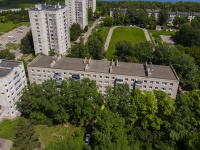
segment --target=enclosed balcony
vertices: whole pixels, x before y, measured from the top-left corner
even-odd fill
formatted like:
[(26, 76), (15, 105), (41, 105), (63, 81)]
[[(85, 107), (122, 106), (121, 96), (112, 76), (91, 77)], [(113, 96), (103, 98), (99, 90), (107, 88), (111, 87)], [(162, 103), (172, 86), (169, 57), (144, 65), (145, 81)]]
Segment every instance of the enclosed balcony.
[(80, 79), (80, 75), (78, 74), (74, 74), (72, 75), (72, 79), (73, 79), (77, 81), (81, 80)]

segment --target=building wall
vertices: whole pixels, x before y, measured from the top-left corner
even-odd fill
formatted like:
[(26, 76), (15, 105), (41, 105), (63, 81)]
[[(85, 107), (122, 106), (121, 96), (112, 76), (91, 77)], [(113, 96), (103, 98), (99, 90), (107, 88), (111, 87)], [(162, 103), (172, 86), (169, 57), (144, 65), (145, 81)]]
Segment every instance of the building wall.
[(76, 17), (75, 12), (76, 14), (75, 9), (75, 0), (65, 0), (65, 5), (66, 5), (68, 9), (67, 8), (68, 12), (68, 18), (69, 26), (70, 26), (74, 23), (76, 23)]
[(17, 109), (16, 108), (16, 102), (18, 102), (22, 92), (22, 89), (27, 85), (26, 78), (26, 77), (23, 64), (21, 63), (19, 66), (14, 68), (11, 72), (11, 73), (4, 77), (0, 78), (0, 103), (1, 107), (0, 112), (0, 121), (4, 118), (11, 119), (16, 117), (19, 113)]
[(87, 0), (75, 0), (75, 5), (76, 23), (80, 24), (80, 26), (83, 30), (88, 24), (88, 15), (87, 4)]
[(93, 14), (96, 10), (96, 0), (87, 0), (87, 8), (91, 8), (93, 12)]
[[(51, 78), (54, 78), (55, 73), (61, 73), (63, 79), (67, 78), (72, 77), (73, 74), (79, 74), (81, 79), (86, 78), (96, 81), (96, 82), (99, 87), (99, 91), (105, 94), (106, 86), (115, 86), (116, 82), (116, 79), (119, 78), (123, 79), (122, 83), (126, 83), (128, 84), (130, 89), (132, 90), (136, 87), (140, 88), (143, 91), (161, 90), (169, 94), (172, 98), (176, 98), (177, 88), (178, 90), (179, 81), (177, 80), (157, 79), (158, 78), (145, 77), (131, 76), (112, 74), (100, 73), (83, 71), (65, 70), (54, 69), (48, 68), (28, 67), (28, 70), (30, 83), (36, 82), (37, 84), (41, 84), (42, 82)], [(142, 81), (142, 83), (138, 85), (137, 81)]]
[(29, 15), (31, 26), (32, 33), (33, 39), (34, 44), (35, 54), (39, 53), (43, 53), (47, 55), (50, 49), (49, 44), (48, 33), (46, 21), (46, 15), (45, 11), (29, 11)]
[(37, 11), (33, 10), (29, 10), (29, 15), (31, 24), (31, 28), (33, 37), (35, 52), (35, 54), (39, 53), (43, 53), (48, 56), (50, 49), (55, 49), (55, 52), (59, 54), (63, 54), (67, 53), (70, 47), (70, 34), (68, 22), (68, 16), (67, 7), (66, 7), (62, 9), (58, 9), (57, 11), (45, 10), (39, 10)]

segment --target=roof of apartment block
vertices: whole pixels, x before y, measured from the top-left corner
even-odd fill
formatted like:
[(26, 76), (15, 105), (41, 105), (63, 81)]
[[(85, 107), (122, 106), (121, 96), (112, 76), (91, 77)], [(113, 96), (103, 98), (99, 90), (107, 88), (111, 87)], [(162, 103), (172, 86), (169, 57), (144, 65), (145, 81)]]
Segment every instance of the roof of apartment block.
[[(78, 58), (62, 57), (59, 59), (56, 58), (51, 56), (41, 56), (43, 55), (39, 56), (33, 61), (28, 65), (29, 67), (48, 68), (62, 70), (70, 70), (79, 71), (90, 72), (105, 73), (121, 75), (134, 76), (144, 77), (155, 78), (164, 79), (177, 80), (178, 78), (175, 74), (173, 68), (169, 66), (159, 65), (153, 65), (150, 67), (152, 71), (150, 75), (148, 77), (144, 64), (134, 63), (120, 62), (119, 61), (117, 67), (116, 65), (117, 63), (113, 61), (111, 72), (110, 71), (111, 66), (112, 62), (111, 61), (103, 60), (92, 60), (86, 59), (88, 60)], [(51, 64), (54, 59), (55, 63), (55, 64), (51, 66)], [(87, 69), (85, 69), (87, 64), (89, 64), (88, 65)], [(148, 65), (146, 66), (151, 66), (149, 65)]]
[(65, 8), (67, 6), (61, 5), (57, 4), (59, 5), (42, 4), (37, 4), (36, 3), (35, 8), (30, 8), (31, 11), (40, 11), (44, 10), (49, 11), (57, 11), (57, 10)]
[(200, 15), (200, 12), (168, 12), (169, 15), (179, 15), (192, 16), (196, 16)]
[(21, 62), (14, 61), (4, 60), (0, 60), (0, 77), (4, 77), (5, 76), (11, 72), (13, 68), (19, 66)]

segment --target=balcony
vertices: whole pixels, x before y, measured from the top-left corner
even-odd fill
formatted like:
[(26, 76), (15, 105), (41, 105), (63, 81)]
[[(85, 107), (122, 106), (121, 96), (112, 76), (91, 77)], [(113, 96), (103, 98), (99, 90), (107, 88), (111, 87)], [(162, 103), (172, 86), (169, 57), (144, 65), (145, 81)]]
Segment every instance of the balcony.
[(124, 79), (121, 77), (116, 77), (115, 82), (115, 84), (123, 84), (124, 83)]
[(74, 74), (72, 75), (72, 79), (73, 79), (77, 81), (81, 80), (80, 79), (80, 75), (78, 74)]

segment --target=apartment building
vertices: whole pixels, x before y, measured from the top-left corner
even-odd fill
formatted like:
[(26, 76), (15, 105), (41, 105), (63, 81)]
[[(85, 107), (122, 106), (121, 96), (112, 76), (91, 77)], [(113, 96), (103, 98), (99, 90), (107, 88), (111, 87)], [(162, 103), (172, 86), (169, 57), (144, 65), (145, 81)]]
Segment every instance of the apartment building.
[(87, 0), (65, 0), (65, 4), (69, 10), (68, 9), (69, 15), (69, 23), (70, 27), (73, 23), (77, 23), (81, 25), (80, 26), (83, 30), (88, 24), (88, 16), (87, 3), (88, 5)]
[(148, 15), (148, 18), (149, 16), (150, 18), (153, 13), (156, 21), (157, 19), (158, 21), (159, 15), (160, 10), (148, 9), (146, 9), (146, 11)]
[(180, 16), (184, 15), (182, 16), (187, 16), (189, 21), (193, 20), (196, 16), (200, 16), (200, 12), (168, 12), (168, 17), (169, 15), (168, 19), (168, 23), (173, 24), (173, 21), (176, 16), (180, 17)]
[(109, 13), (110, 11), (110, 17), (114, 17), (112, 16), (116, 13), (120, 14), (124, 14), (124, 16), (127, 12), (127, 9), (123, 8), (110, 8)]
[(70, 27), (73, 23), (76, 23), (76, 19), (75, 4), (75, 0), (65, 0), (65, 5), (66, 5), (68, 9), (67, 8), (68, 12), (68, 21)]
[(84, 59), (63, 57), (39, 56), (28, 65), (28, 71), (29, 75), (30, 83), (36, 82), (38, 84), (42, 83), (42, 82), (51, 78), (55, 79), (56, 83), (60, 85), (62, 81), (67, 78), (72, 78), (75, 80), (80, 80), (84, 78), (88, 78), (92, 80), (96, 81), (96, 83), (99, 87), (99, 92), (105, 93), (106, 86), (114, 86), (117, 84), (122, 84), (127, 83), (132, 91), (136, 88), (138, 88), (144, 91), (161, 90), (169, 94), (173, 98), (175, 98), (177, 93), (179, 83), (179, 79), (174, 70), (172, 66), (163, 66), (161, 65), (129, 63), (115, 61), (99, 60)]
[(35, 51), (35, 54), (42, 53), (46, 55), (48, 55), (50, 50), (55, 50), (56, 53), (61, 54), (66, 54), (68, 51), (70, 47), (70, 35), (68, 21), (68, 11), (66, 6), (56, 5), (55, 5), (38, 4), (34, 6), (36, 7), (29, 10), (29, 14), (30, 20), (33, 39)]
[(86, 5), (88, 10), (88, 8), (91, 8), (93, 12), (93, 14), (96, 10), (96, 0), (87, 0), (87, 5)]
[(5, 119), (13, 119), (20, 115), (16, 107), (16, 102), (18, 102), (21, 95), (22, 89), (27, 85), (25, 72), (24, 69), (23, 63), (21, 62), (16, 61), (0, 60), (0, 122)]

